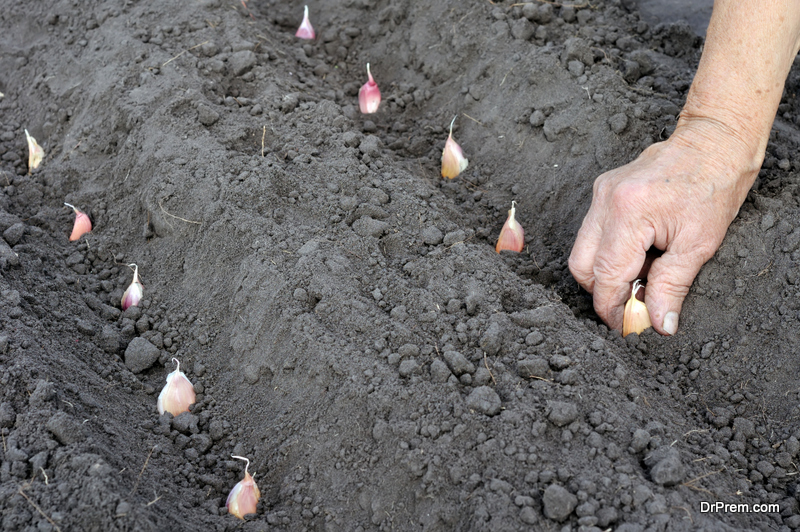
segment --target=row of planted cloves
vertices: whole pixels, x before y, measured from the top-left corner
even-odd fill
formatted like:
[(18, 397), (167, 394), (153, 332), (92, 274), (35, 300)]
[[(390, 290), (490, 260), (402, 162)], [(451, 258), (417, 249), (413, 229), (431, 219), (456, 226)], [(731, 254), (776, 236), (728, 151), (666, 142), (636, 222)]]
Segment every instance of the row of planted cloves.
[[(449, 133), (442, 155), (441, 174), (444, 178), (452, 179), (456, 177), (468, 167), (468, 160), (464, 155), (462, 148), (453, 138), (452, 133), (455, 120), (455, 116), (450, 124)], [(515, 219), (516, 203), (512, 201), (512, 206), (508, 213), (508, 218), (501, 231), (496, 247), (498, 253), (505, 250), (510, 251), (521, 252), (524, 247), (524, 231)], [(381, 94), (379, 88), (372, 75), (369, 62), (366, 66), (368, 80), (360, 89), (358, 94), (360, 111), (364, 114), (371, 114), (377, 112), (381, 102)], [(308, 6), (305, 6), (303, 21), (294, 35), (299, 38), (309, 40), (315, 39), (316, 34), (310, 22)]]
[[(177, 368), (166, 376), (166, 385), (162, 388), (157, 401), (157, 407), (159, 414), (169, 413), (174, 416), (189, 412), (190, 407), (196, 402), (196, 394), (192, 383), (180, 369), (179, 359), (172, 357)], [(243, 480), (237, 483), (231, 491), (226, 502), (229, 513), (243, 519), (245, 515), (256, 512), (257, 503), (260, 497), (260, 492), (253, 478), (249, 473), (249, 459), (239, 456), (232, 455), (232, 457), (246, 461), (245, 474)], [(123, 311), (134, 306), (138, 306), (143, 296), (143, 288), (138, 276), (138, 264), (128, 264), (133, 270), (133, 278), (131, 283), (123, 294), (121, 301), (121, 307)], [(76, 216), (69, 241), (75, 241), (91, 231), (92, 225), (89, 216), (70, 204), (64, 203), (75, 211)]]
[[(175, 416), (188, 411), (195, 402), (196, 396), (193, 385), (181, 370), (179, 359), (173, 358), (177, 368), (166, 376), (166, 384), (159, 395), (157, 403), (158, 412), (162, 415), (167, 412)], [(260, 490), (249, 472), (249, 458), (234, 455), (231, 457), (246, 461), (244, 478), (234, 486), (227, 499), (226, 506), (231, 514), (243, 519), (245, 515), (255, 513), (260, 494)], [(455, 118), (450, 123), (449, 134), (442, 154), (441, 175), (449, 179), (455, 178), (468, 167), (468, 160), (459, 144), (454, 140), (452, 134)], [(497, 252), (506, 251), (522, 252), (524, 246), (524, 230), (515, 219), (516, 203), (512, 201), (512, 205), (495, 247)], [(377, 112), (381, 101), (381, 93), (372, 75), (369, 63), (367, 63), (368, 80), (359, 90), (359, 107), (362, 113), (369, 114)], [(133, 271), (132, 281), (122, 296), (121, 307), (123, 311), (132, 306), (138, 306), (143, 296), (143, 287), (139, 279), (137, 264), (128, 264)], [(70, 203), (64, 204), (72, 209), (76, 215), (69, 241), (77, 241), (84, 235), (92, 231), (92, 222), (89, 216)], [(39, 167), (45, 156), (44, 150), (30, 134), (25, 130), (29, 153), (28, 166), (30, 172)], [(315, 33), (308, 17), (308, 8), (306, 5), (303, 22), (295, 34), (302, 39), (315, 39)]]
[[(196, 402), (196, 394), (192, 383), (180, 369), (179, 359), (172, 357), (177, 368), (166, 376), (166, 385), (162, 388), (157, 401), (157, 408), (160, 416), (166, 413), (176, 416), (190, 411), (190, 407)], [(256, 512), (257, 503), (260, 497), (260, 492), (253, 478), (249, 473), (249, 459), (239, 456), (232, 455), (232, 457), (246, 461), (244, 479), (237, 483), (231, 491), (226, 502), (226, 506), (231, 514), (243, 519), (245, 515)], [(128, 264), (133, 270), (133, 278), (131, 283), (123, 294), (121, 301), (121, 307), (123, 311), (134, 306), (138, 306), (143, 296), (143, 288), (138, 276), (138, 264)], [(92, 224), (89, 216), (70, 204), (64, 203), (75, 211), (76, 216), (69, 241), (76, 241), (92, 230)]]

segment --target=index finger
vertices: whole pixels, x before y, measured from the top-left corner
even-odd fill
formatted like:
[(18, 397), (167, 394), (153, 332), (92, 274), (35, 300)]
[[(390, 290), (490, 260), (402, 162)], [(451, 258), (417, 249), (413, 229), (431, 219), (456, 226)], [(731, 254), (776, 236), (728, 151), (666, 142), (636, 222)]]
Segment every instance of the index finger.
[(652, 245), (655, 232), (651, 229), (647, 231), (633, 230), (618, 222), (613, 224), (604, 234), (596, 255), (594, 265), (594, 307), (596, 312), (611, 328), (620, 330), (622, 326), (623, 307), (630, 295), (630, 283), (635, 280), (645, 264), (647, 251)]

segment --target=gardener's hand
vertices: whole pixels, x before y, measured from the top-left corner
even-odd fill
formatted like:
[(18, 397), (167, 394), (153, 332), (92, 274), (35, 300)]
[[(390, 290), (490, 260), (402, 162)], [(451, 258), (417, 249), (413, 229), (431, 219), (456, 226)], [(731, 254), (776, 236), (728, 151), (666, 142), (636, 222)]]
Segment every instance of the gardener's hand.
[[(683, 300), (702, 264), (713, 255), (746, 196), (762, 162), (769, 135), (787, 75), (800, 47), (800, 3), (795, 0), (716, 0), (701, 59), (676, 129), (668, 141), (651, 146), (632, 163), (602, 175), (595, 181), (593, 202), (580, 230), (568, 263), (578, 283), (594, 294), (594, 306), (599, 316), (614, 329), (621, 329), (624, 304), (630, 293), (630, 281), (647, 275), (645, 299), (654, 328), (662, 334), (675, 334)], [(648, 266), (645, 254), (651, 246), (665, 252)]]
[[(621, 329), (624, 304), (630, 296), (630, 283), (638, 278), (647, 276), (645, 299), (654, 328), (661, 334), (675, 334), (683, 301), (699, 269), (717, 250), (746, 195), (756, 170), (746, 163), (734, 164), (734, 159), (726, 159), (708, 127), (710, 134), (684, 137), (676, 133), (670, 140), (650, 146), (635, 161), (600, 176), (595, 182), (591, 207), (583, 222), (569, 260), (570, 270), (577, 281), (594, 296), (594, 307), (599, 316), (612, 328)], [(649, 264), (646, 255), (651, 246), (665, 252)]]

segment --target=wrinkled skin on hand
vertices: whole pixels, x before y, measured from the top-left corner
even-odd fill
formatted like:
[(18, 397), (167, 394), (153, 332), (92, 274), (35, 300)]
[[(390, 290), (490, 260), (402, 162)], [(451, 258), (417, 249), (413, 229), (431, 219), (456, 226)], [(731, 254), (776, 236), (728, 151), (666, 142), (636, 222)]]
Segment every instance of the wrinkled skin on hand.
[[(569, 260), (569, 267), (576, 280), (593, 295), (595, 312), (612, 328), (621, 330), (624, 304), (630, 295), (631, 283), (638, 278), (647, 277), (645, 300), (654, 327), (660, 334), (675, 334), (683, 301), (702, 265), (711, 258), (721, 243), (728, 227), (737, 214), (756, 175), (758, 166), (734, 164), (710, 138), (688, 139), (674, 135), (669, 140), (649, 147), (633, 162), (605, 173), (596, 179), (593, 191), (593, 201), (580, 229)], [(654, 259), (646, 253), (651, 247), (664, 253)]]

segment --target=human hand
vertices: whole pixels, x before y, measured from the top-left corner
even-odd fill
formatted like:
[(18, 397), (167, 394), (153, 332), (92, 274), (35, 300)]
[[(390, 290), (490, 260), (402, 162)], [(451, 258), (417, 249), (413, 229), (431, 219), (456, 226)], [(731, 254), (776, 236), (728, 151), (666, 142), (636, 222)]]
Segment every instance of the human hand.
[[(653, 326), (660, 334), (675, 335), (683, 301), (700, 268), (717, 250), (755, 178), (760, 162), (735, 157), (736, 147), (717, 143), (713, 135), (679, 135), (677, 131), (669, 140), (649, 147), (633, 162), (605, 173), (595, 181), (591, 206), (584, 220), (569, 258), (569, 267), (576, 280), (594, 296), (594, 307), (598, 315), (612, 328), (621, 330), (624, 304), (630, 296), (631, 282), (640, 277), (647, 277), (645, 300)], [(646, 257), (651, 247), (663, 251), (662, 255), (654, 259)]]

